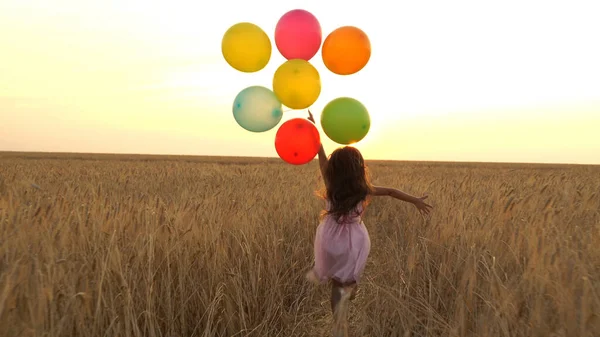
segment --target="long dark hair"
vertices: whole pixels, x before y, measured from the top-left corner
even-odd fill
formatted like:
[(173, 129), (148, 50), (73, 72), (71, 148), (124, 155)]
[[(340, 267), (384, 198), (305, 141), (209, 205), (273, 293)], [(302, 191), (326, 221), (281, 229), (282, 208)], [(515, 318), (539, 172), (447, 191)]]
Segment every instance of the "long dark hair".
[(325, 172), (324, 177), (326, 190), (325, 195), (326, 199), (330, 202), (330, 209), (325, 211), (325, 215), (332, 215), (338, 222), (343, 217), (353, 211), (359, 202), (364, 201), (368, 201), (368, 197), (372, 191), (372, 186), (369, 181), (368, 172), (362, 155), (358, 149), (350, 146), (346, 146), (338, 149), (331, 153)]

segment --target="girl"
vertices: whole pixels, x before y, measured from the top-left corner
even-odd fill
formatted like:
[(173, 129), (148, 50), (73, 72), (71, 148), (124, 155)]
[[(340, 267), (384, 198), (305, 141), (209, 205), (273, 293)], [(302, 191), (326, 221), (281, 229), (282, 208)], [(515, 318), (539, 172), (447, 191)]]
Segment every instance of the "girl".
[[(322, 220), (317, 229), (314, 244), (314, 267), (307, 274), (308, 279), (317, 284), (331, 281), (332, 285), (331, 300), (331, 308), (334, 315), (334, 336), (343, 336), (347, 334), (346, 318), (348, 301), (354, 298), (358, 281), (364, 269), (370, 249), (370, 240), (368, 232), (361, 218), (368, 198), (372, 196), (388, 196), (414, 204), (421, 213), (427, 215), (432, 207), (424, 202), (427, 197), (415, 197), (393, 188), (373, 186), (369, 182), (363, 157), (357, 149), (349, 146), (336, 149), (328, 160), (322, 145), (318, 154), (320, 169), (326, 188), (326, 211)], [(315, 124), (313, 116), (309, 110), (309, 120)]]

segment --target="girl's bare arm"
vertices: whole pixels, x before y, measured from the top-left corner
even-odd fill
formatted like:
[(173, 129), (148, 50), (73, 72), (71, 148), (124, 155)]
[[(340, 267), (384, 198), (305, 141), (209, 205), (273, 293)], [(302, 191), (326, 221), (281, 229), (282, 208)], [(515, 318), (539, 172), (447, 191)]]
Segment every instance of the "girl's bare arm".
[(389, 196), (399, 200), (412, 203), (416, 202), (419, 199), (400, 190), (393, 188), (377, 186), (373, 186), (373, 191), (372, 195), (375, 196)]
[[(318, 153), (319, 165), (320, 169), (323, 179), (325, 179), (325, 174), (328, 162), (327, 156), (322, 144), (321, 143), (320, 148)], [(309, 115), (308, 120), (310, 120), (315, 125), (315, 121), (313, 116), (309, 109), (308, 111)]]
[(423, 201), (427, 198), (427, 196), (421, 197), (416, 197), (403, 192), (397, 189), (387, 187), (373, 186), (372, 196), (389, 196), (394, 198), (400, 200), (414, 204), (417, 208), (422, 214), (428, 214), (433, 207)]
[(327, 155), (326, 154), (322, 145), (321, 143), (321, 145), (318, 154), (320, 170), (323, 178), (325, 179), (325, 174), (328, 163)]

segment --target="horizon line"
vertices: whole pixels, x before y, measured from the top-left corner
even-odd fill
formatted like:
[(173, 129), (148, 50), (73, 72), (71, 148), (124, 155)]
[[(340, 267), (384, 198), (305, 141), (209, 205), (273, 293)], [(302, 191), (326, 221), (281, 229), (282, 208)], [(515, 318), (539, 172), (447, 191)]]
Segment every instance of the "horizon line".
[[(17, 154), (42, 155), (89, 155), (116, 156), (139, 156), (162, 157), (168, 157), (225, 158), (258, 159), (279, 160), (284, 163), (278, 156), (269, 156), (221, 155), (209, 155), (175, 154), (153, 153), (121, 153), (99, 152), (79, 152), (57, 151), (28, 151), (6, 150), (0, 150), (0, 157), (6, 154), (13, 155)], [(455, 161), (433, 160), (412, 160), (390, 159), (379, 159), (373, 158), (364, 160), (368, 162), (393, 162), (418, 163), (441, 164), (495, 164), (518, 165), (531, 165), (554, 166), (573, 166), (600, 167), (600, 164), (590, 164), (555, 162), (521, 162), (499, 161), (473, 161), (459, 160)], [(318, 160), (316, 156), (311, 162)]]

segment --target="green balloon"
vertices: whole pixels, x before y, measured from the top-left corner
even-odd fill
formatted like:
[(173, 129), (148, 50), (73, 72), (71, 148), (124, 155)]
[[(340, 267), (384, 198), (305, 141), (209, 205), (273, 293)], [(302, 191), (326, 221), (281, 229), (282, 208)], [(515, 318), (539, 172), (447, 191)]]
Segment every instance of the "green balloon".
[(339, 144), (346, 145), (356, 143), (363, 139), (367, 134), (370, 128), (370, 116), (365, 106), (357, 100), (349, 97), (341, 97), (333, 100), (325, 106), (321, 115), (321, 125), (324, 132), (331, 140)]

